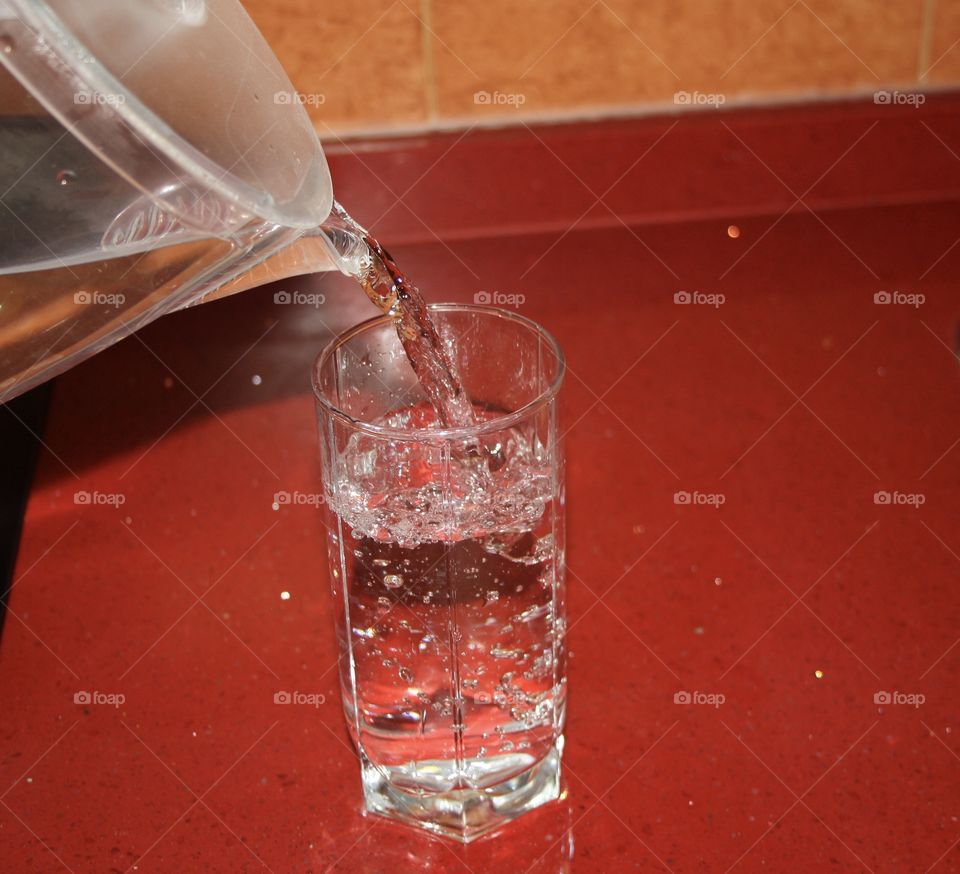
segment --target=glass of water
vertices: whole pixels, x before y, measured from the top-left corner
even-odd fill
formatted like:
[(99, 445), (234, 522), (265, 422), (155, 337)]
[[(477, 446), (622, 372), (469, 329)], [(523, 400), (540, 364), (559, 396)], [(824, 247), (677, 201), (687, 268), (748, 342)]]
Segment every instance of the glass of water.
[(360, 756), (366, 809), (467, 842), (559, 796), (566, 697), (563, 456), (556, 401), (564, 373), (564, 357), (554, 338), (531, 320), (496, 308), (450, 304), (429, 307), (474, 407), (476, 424), (470, 428), (441, 429), (406, 358), (391, 317), (376, 318), (347, 331), (320, 353), (312, 376), (317, 403), (331, 589), (334, 598), (342, 699), (348, 727)]

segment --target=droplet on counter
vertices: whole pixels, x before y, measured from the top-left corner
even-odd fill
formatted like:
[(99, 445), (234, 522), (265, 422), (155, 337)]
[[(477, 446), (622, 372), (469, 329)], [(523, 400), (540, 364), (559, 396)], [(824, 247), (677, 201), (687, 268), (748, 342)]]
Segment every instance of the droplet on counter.
[(285, 601), (290, 599), (291, 595), (289, 591), (281, 591), (280, 596), (281, 600)]
[(818, 669), (814, 671), (814, 676), (818, 679), (819, 679), (823, 678), (824, 674), (823, 670)]
[(254, 386), (258, 386), (262, 384), (262, 376), (256, 374), (251, 377), (251, 382)]
[(67, 186), (78, 180), (78, 177), (76, 173), (70, 170), (60, 170), (56, 176), (56, 182), (62, 186)]
[(729, 238), (734, 239), (738, 238), (740, 235), (740, 230), (738, 226), (732, 224), (727, 227), (727, 234)]

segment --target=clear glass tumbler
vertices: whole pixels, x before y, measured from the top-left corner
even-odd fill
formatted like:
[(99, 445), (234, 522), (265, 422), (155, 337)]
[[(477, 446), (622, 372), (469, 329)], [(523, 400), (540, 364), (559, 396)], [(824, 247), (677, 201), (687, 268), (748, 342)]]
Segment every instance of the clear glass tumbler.
[(392, 319), (383, 316), (354, 327), (332, 342), (316, 360), (313, 381), (317, 402), (331, 586), (334, 597), (343, 708), (361, 763), (366, 809), (467, 842), (558, 796), (566, 696), (563, 459), (556, 400), (564, 374), (564, 355), (551, 335), (525, 317), (491, 307), (437, 304), (429, 309), (454, 359), (477, 414), (475, 427), (442, 430), (403, 353)]

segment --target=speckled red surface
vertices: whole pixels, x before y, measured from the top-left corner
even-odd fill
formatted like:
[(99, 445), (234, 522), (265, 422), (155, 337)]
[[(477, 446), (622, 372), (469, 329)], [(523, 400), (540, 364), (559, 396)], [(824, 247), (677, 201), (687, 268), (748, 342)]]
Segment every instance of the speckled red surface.
[[(571, 671), (565, 799), (466, 849), (361, 814), (358, 771), (339, 712), (322, 530), (310, 506), (270, 507), (277, 490), (315, 491), (317, 467), (308, 364), (332, 332), (371, 314), (360, 292), (339, 276), (294, 280), (280, 287), (325, 294), (322, 307), (275, 305), (271, 287), (169, 317), (58, 379), (29, 507), (0, 652), (0, 867), (4, 871), (615, 871), (960, 871), (960, 720), (957, 701), (960, 637), (960, 368), (954, 350), (960, 313), (959, 100), (943, 96), (918, 109), (862, 104), (453, 135), (330, 149), (338, 193), (363, 221), (372, 223), (433, 300), (469, 300), (481, 288), (525, 295), (522, 312), (555, 332), (570, 358), (563, 410), (567, 429)], [(278, 689), (323, 693), (319, 708), (273, 704)], [(121, 506), (75, 504), (77, 491), (123, 496)], [(73, 703), (78, 691), (124, 695), (122, 705)], [(725, 296), (720, 306), (674, 303), (678, 291)], [(880, 291), (925, 296), (921, 305), (874, 303)], [(676, 492), (723, 496), (723, 505), (674, 503)], [(683, 691), (723, 696), (722, 702), (677, 704)], [(897, 494), (911, 503), (875, 504), (877, 491)], [(879, 705), (877, 692), (914, 696)], [(403, 208), (390, 205), (412, 185)]]

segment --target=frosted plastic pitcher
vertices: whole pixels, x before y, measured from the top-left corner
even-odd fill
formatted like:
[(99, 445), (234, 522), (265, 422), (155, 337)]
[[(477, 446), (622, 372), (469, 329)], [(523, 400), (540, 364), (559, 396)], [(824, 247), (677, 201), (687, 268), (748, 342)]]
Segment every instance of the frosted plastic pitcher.
[(163, 314), (219, 293), (239, 290), (270, 279), (332, 268), (349, 269), (349, 247), (333, 248), (322, 228), (334, 198), (328, 168), (314, 129), (286, 74), (238, 0), (0, 0), (0, 403), (80, 361)]

